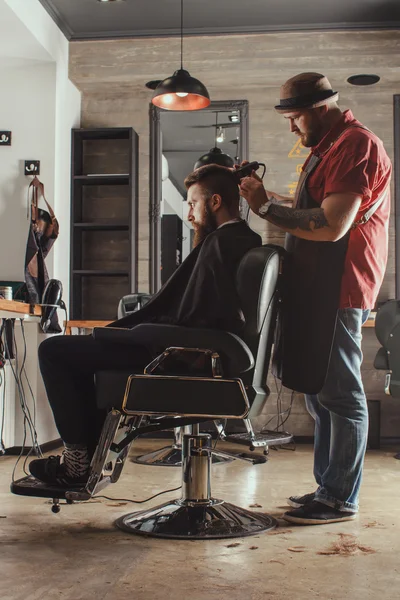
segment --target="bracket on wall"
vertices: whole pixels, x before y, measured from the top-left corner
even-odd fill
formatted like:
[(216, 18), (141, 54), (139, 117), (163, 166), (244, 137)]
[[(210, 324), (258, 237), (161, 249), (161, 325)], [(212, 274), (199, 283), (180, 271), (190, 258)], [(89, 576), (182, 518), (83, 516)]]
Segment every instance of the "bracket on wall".
[(12, 132), (10, 131), (0, 131), (0, 146), (11, 146), (11, 142)]
[(27, 175), (40, 175), (40, 161), (36, 160), (25, 160), (24, 174)]

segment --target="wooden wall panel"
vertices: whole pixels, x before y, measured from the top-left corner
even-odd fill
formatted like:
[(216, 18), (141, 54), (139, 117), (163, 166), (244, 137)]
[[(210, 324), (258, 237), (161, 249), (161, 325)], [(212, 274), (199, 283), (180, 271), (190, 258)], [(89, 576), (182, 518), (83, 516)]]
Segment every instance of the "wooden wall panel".
[[(250, 158), (267, 164), (265, 183), (267, 188), (285, 194), (292, 191), (298, 176), (297, 167), (305, 160), (294, 148), (297, 139), (289, 131), (287, 123), (272, 109), (279, 97), (279, 86), (290, 76), (303, 71), (317, 71), (325, 73), (340, 94), (340, 107), (352, 109), (356, 117), (381, 137), (389, 154), (393, 159), (393, 95), (400, 92), (400, 30), (356, 31), (273, 33), (242, 36), (191, 37), (184, 40), (184, 66), (196, 77), (205, 83), (213, 100), (247, 99), (249, 103)], [(141, 291), (147, 290), (149, 173), (149, 126), (148, 111), (151, 95), (144, 82), (169, 76), (179, 65), (179, 38), (143, 38), (129, 40), (73, 42), (70, 47), (70, 78), (83, 93), (82, 127), (132, 126), (139, 135), (139, 282)], [(381, 301), (394, 297), (394, 217), (392, 217), (390, 232), (390, 258), (380, 296)], [(400, 421), (397, 417), (397, 404), (389, 399), (384, 399), (383, 435), (400, 435)], [(312, 430), (312, 424), (304, 410), (303, 401), (300, 395), (295, 401), (291, 421), (296, 432), (308, 436)], [(383, 376), (371, 367), (371, 362), (366, 361), (364, 371), (367, 393), (375, 398), (383, 396)], [(282, 243), (283, 235), (274, 227), (254, 216), (250, 224), (261, 233), (265, 242)], [(367, 88), (351, 86), (345, 80), (355, 73), (376, 73), (382, 78), (379, 84)], [(366, 354), (372, 359), (377, 346), (372, 329), (367, 331), (368, 345)]]

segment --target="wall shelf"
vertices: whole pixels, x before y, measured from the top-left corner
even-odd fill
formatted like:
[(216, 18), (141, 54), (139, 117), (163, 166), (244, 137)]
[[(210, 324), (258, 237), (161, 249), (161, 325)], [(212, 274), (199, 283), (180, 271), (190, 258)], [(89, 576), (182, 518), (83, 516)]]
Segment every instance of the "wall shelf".
[(72, 130), (71, 219), (71, 320), (110, 320), (116, 318), (118, 302), (122, 296), (137, 291), (138, 206), (138, 136), (132, 128), (93, 128)]

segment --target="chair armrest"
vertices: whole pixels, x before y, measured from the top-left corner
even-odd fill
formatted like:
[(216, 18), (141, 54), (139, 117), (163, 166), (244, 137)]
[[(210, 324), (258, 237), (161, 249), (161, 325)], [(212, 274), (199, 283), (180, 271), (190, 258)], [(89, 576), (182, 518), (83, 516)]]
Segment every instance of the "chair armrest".
[(195, 348), (212, 350), (220, 354), (223, 364), (231, 373), (243, 373), (254, 367), (254, 358), (248, 346), (236, 335), (228, 332), (206, 329), (181, 327), (172, 325), (154, 324), (140, 324), (132, 329), (102, 328), (94, 328), (93, 337), (98, 340), (118, 344), (139, 345), (163, 350), (169, 347)]

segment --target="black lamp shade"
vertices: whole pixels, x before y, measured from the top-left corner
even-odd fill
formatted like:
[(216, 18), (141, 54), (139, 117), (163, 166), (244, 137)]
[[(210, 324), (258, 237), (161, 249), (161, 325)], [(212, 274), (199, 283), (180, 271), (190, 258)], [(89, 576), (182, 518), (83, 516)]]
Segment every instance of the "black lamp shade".
[(210, 103), (210, 98), (206, 87), (198, 80), (190, 76), (189, 72), (183, 69), (178, 69), (172, 76), (167, 78), (160, 83), (155, 90), (152, 99), (152, 103), (156, 106), (163, 109), (181, 111), (199, 110), (207, 107)]
[(234, 160), (227, 154), (223, 153), (221, 149), (217, 147), (213, 148), (207, 153), (200, 157), (194, 166), (194, 170), (205, 165), (211, 164), (215, 164), (231, 168), (234, 166)]

